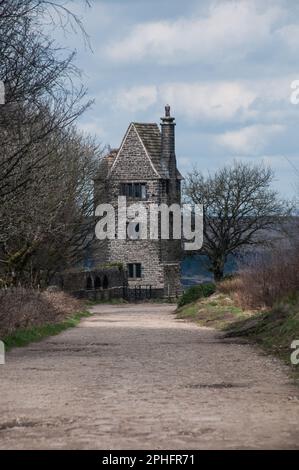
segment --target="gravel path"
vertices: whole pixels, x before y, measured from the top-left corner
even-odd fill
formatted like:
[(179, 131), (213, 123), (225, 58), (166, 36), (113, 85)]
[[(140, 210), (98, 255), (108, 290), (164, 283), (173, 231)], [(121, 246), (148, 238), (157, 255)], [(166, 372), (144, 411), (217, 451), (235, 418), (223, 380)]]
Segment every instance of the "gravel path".
[(169, 305), (146, 304), (118, 306), (105, 305), (94, 307), (95, 315), (81, 323), (79, 327), (25, 348), (12, 350), (7, 356), (7, 364), (0, 367), (0, 448), (35, 449), (140, 449), (299, 448), (299, 390), (291, 384), (285, 367), (277, 360), (264, 355), (253, 347), (234, 340), (225, 340), (213, 330), (200, 328), (191, 323), (175, 319), (173, 313), (174, 307)]

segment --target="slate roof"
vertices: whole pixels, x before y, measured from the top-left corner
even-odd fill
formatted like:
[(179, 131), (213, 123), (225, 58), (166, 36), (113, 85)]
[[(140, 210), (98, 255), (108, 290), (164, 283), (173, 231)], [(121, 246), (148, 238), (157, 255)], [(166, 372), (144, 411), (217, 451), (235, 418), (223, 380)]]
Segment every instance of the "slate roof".
[[(155, 123), (142, 123), (132, 122), (129, 128), (133, 125), (141, 140), (154, 167), (160, 178), (167, 179), (170, 177), (168, 168), (163, 161), (161, 157), (161, 134), (159, 126)], [(105, 174), (108, 175), (112, 168), (120, 149), (111, 149), (109, 153), (104, 157), (101, 164), (100, 173), (101, 175)], [(177, 179), (182, 180), (184, 179), (177, 168)]]
[(166, 168), (162, 168), (161, 161), (161, 133), (159, 128), (156, 123), (133, 123), (134, 126), (146, 149), (154, 167), (161, 177), (167, 178), (167, 172)]
[[(161, 178), (169, 178), (169, 172), (168, 168), (164, 165), (161, 159), (161, 133), (159, 127), (156, 123), (133, 123), (136, 130), (143, 143), (154, 166)], [(178, 170), (177, 169), (177, 179), (184, 179)]]

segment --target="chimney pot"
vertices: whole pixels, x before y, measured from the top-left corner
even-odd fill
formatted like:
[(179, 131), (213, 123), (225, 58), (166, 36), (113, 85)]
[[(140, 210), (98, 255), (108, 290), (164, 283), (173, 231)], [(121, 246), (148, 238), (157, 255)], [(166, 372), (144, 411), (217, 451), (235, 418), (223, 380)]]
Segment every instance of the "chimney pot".
[(168, 103), (165, 107), (165, 116), (161, 118), (161, 158), (163, 163), (163, 167), (168, 169), (169, 173), (169, 178), (174, 180), (176, 176), (176, 168), (175, 145), (175, 118), (170, 116), (170, 106)]

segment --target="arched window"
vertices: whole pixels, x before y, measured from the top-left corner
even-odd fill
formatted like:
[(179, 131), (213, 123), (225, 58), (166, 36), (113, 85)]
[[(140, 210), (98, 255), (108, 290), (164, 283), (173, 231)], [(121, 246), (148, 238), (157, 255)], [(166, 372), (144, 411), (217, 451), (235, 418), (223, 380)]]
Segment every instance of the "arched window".
[(108, 289), (109, 285), (109, 282), (107, 277), (105, 274), (103, 281), (103, 289)]
[(100, 289), (101, 287), (101, 280), (99, 276), (96, 276), (95, 281), (95, 289)]
[(87, 290), (91, 290), (93, 288), (93, 284), (91, 276), (88, 276), (86, 280), (86, 288)]

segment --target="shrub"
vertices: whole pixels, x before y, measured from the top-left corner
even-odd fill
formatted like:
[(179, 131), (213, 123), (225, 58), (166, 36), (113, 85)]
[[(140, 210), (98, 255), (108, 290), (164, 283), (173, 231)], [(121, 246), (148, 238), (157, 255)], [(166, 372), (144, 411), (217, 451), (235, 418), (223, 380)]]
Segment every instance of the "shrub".
[(219, 291), (227, 295), (231, 295), (236, 304), (244, 308), (256, 309), (272, 307), (278, 302), (293, 295), (297, 295), (299, 291), (299, 252), (298, 248), (280, 248), (278, 247), (262, 254), (258, 254), (245, 262), (240, 267), (239, 276), (229, 280), (223, 280), (217, 287)]
[(7, 289), (0, 289), (0, 339), (6, 336), (13, 334), (16, 330), (21, 329), (30, 328), (36, 326), (41, 326), (45, 324), (54, 324), (63, 321), (69, 315), (81, 310), (83, 303), (63, 292), (57, 292), (41, 291), (16, 287)]
[(180, 307), (193, 302), (199, 299), (204, 297), (208, 297), (214, 293), (216, 289), (216, 288), (215, 284), (211, 283), (206, 283), (199, 285), (190, 287), (181, 297), (178, 303), (179, 308)]
[(217, 291), (218, 291), (223, 294), (227, 295), (231, 295), (237, 292), (242, 289), (242, 282), (240, 278), (235, 276), (232, 279), (226, 278), (217, 284)]

